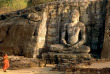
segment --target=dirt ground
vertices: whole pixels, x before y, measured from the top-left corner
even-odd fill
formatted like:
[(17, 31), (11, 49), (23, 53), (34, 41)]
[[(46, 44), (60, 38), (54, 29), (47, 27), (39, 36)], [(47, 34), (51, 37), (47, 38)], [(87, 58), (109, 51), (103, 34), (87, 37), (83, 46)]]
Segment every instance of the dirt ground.
[[(39, 65), (40, 62), (42, 65), (42, 61), (37, 60), (39, 59), (28, 58), (20, 56), (8, 56), (10, 57), (9, 61), (10, 59), (10, 65), (9, 70), (6, 71), (8, 72), (3, 72), (2, 66), (3, 68), (3, 63), (0, 62), (0, 74), (75, 74), (72, 72), (76, 72), (80, 70), (81, 72), (85, 72), (87, 71), (91, 73), (91, 71), (100, 72), (104, 72), (104, 74), (107, 70), (107, 74), (108, 73), (110, 74), (110, 60), (108, 61), (100, 60), (102, 61), (98, 60), (100, 61), (91, 61), (93, 62), (88, 65), (89, 62), (84, 61), (80, 62), (76, 62), (72, 63), (72, 62), (61, 65), (63, 64), (60, 65), (58, 64), (51, 65), (53, 64), (46, 64), (46, 67), (40, 66)], [(2, 60), (2, 56), (0, 59)], [(98, 70), (99, 69), (101, 70)], [(70, 72), (72, 73), (69, 73)]]
[(101, 62), (103, 63), (100, 62), (98, 63), (94, 63), (89, 66), (86, 66), (86, 68), (99, 68), (97, 69), (102, 68), (110, 68), (110, 62)]
[(50, 70), (54, 67), (56, 66), (54, 65), (48, 65), (45, 67), (36, 67), (24, 69), (14, 70), (7, 70), (7, 72), (3, 72), (2, 68), (1, 70), (0, 68), (0, 74), (66, 74), (64, 72), (50, 71), (48, 70)]
[[(56, 66), (54, 65), (47, 64), (46, 67), (36, 67), (24, 69), (14, 70), (7, 70), (7, 72), (3, 72), (2, 68), (1, 70), (0, 68), (0, 74), (72, 74), (74, 73), (68, 72), (63, 71), (65, 72), (51, 71), (50, 70)], [(101, 63), (94, 63), (89, 66), (84, 67), (86, 68), (110, 68), (110, 62), (101, 62), (103, 63), (99, 62)], [(99, 74), (100, 74), (100, 73), (99, 72)]]
[(73, 62), (69, 63), (59, 64), (54, 68), (52, 68), (52, 71), (65, 71), (66, 73), (70, 72), (72, 72), (68, 74), (71, 74), (110, 74), (110, 61), (96, 61), (98, 62), (93, 61), (95, 62), (90, 63), (92, 62), (86, 62), (78, 63), (80, 62), (71, 63)]

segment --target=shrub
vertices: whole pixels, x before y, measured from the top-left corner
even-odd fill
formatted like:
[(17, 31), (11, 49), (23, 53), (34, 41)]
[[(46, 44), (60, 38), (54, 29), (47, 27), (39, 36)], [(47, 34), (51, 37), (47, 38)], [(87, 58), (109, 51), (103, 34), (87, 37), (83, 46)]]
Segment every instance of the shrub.
[(0, 14), (1, 14), (9, 12), (18, 10), (23, 9), (28, 7), (33, 6), (40, 4), (41, 4), (49, 2), (55, 1), (57, 0), (0, 0)]
[(27, 6), (27, 0), (14, 0), (9, 4), (10, 10), (12, 10), (13, 11), (26, 8)]
[(10, 10), (8, 11), (13, 11), (26, 8), (27, 6), (28, 0), (0, 0), (0, 8), (8, 8)]
[(9, 6), (9, 4), (13, 1), (11, 0), (0, 0), (0, 9), (1, 7), (5, 7)]

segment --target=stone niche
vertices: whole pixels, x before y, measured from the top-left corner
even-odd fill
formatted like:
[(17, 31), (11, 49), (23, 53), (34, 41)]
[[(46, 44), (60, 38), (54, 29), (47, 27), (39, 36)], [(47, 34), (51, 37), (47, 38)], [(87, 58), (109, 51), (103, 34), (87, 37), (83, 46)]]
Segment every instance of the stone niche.
[(107, 6), (107, 12), (106, 16), (105, 29), (104, 39), (103, 48), (101, 55), (101, 58), (105, 58), (110, 59), (110, 46), (109, 48), (110, 44), (110, 1), (108, 1)]
[(0, 15), (0, 53), (2, 53), (4, 51), (11, 55), (22, 55), (28, 57), (34, 57), (38, 56), (41, 52), (45, 52), (48, 51), (48, 47), (52, 44), (55, 44), (60, 43), (60, 38), (61, 34), (60, 34), (62, 27), (64, 24), (69, 22), (70, 21), (71, 13), (73, 9), (78, 9), (80, 13), (80, 21), (84, 23), (86, 27), (86, 30), (87, 36), (85, 45), (87, 45), (91, 47), (91, 52), (93, 51), (97, 51), (100, 53), (102, 48), (104, 31), (105, 14), (106, 6), (106, 0), (97, 0), (93, 1), (83, 0), (85, 1), (80, 0), (76, 1), (77, 0), (73, 0), (73, 2), (63, 1), (58, 1), (40, 5), (17, 11), (4, 14)]

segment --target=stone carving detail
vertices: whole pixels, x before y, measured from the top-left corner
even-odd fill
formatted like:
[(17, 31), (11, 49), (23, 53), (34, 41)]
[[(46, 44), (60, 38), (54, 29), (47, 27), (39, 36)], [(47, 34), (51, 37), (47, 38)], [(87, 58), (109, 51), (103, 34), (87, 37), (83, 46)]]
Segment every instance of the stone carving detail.
[[(90, 47), (89, 46), (85, 46), (84, 44), (86, 40), (86, 32), (85, 25), (81, 22), (79, 20), (80, 15), (78, 10), (76, 9), (74, 9), (71, 14), (71, 21), (69, 23), (65, 23), (63, 26), (63, 28), (61, 34), (61, 43), (63, 44), (54, 44), (50, 46), (50, 50), (48, 51), (55, 52), (59, 52), (60, 55), (61, 53), (63, 57), (63, 53), (65, 56), (65, 54), (69, 54), (73, 55), (76, 54), (74, 55), (78, 54), (82, 53), (80, 54), (84, 53), (85, 54), (86, 52), (86, 58), (85, 56), (81, 56), (86, 59), (90, 59), (90, 55), (88, 54), (90, 51)], [(79, 36), (81, 32), (81, 38), (79, 41)], [(76, 58), (77, 60), (77, 55)]]
[(110, 1), (108, 1), (107, 8), (106, 20), (105, 25), (105, 31), (104, 38), (103, 49), (101, 54), (101, 58), (105, 58), (110, 59)]
[[(46, 28), (47, 14), (46, 9), (44, 9), (39, 12), (31, 12), (27, 14), (22, 14), (24, 15), (10, 17), (4, 20), (0, 21), (0, 47), (1, 51), (5, 51), (9, 50), (8, 54), (23, 55), (27, 57), (36, 57), (45, 46), (45, 42), (46, 32), (47, 29)], [(42, 14), (44, 15), (41, 15)]]
[[(58, 45), (62, 43), (60, 42), (61, 38), (61, 34), (65, 23), (70, 23), (71, 19), (71, 14), (74, 9), (76, 9), (79, 11), (80, 15), (80, 20), (79, 25), (83, 23), (80, 23), (83, 22), (86, 29), (86, 33), (87, 35), (83, 42), (81, 47), (79, 45), (78, 47), (80, 48), (74, 48), (77, 49), (81, 49), (83, 48), (88, 49), (95, 50), (99, 49), (100, 50), (102, 42), (103, 42), (103, 37), (102, 32), (104, 27), (103, 26), (104, 17), (106, 16), (102, 15), (105, 11), (105, 0), (97, 1), (79, 0), (71, 0), (75, 2), (63, 1), (58, 1), (40, 5), (17, 11), (4, 14), (0, 15), (0, 52), (4, 51), (8, 51), (9, 54), (22, 55), (26, 56), (27, 57), (36, 57), (42, 50), (47, 51), (49, 50), (47, 48), (51, 46), (52, 47), (56, 46), (53, 44), (58, 44), (57, 47), (58, 49), (59, 47), (61, 51), (62, 48), (67, 48), (63, 45)], [(87, 53), (91, 50), (89, 50), (83, 55), (90, 55)], [(82, 45), (86, 41), (87, 46)], [(80, 57), (82, 57), (81, 54), (76, 54)], [(55, 53), (54, 55), (56, 54), (60, 56), (61, 54)], [(74, 50), (72, 46), (68, 48), (70, 48)], [(63, 51), (62, 50), (62, 54), (64, 52), (67, 53), (67, 52)], [(72, 56), (76, 56), (77, 55), (73, 55), (69, 54), (70, 55)], [(74, 53), (69, 51), (68, 52), (69, 53)], [(63, 54), (65, 57), (67, 54)], [(67, 39), (67, 42), (69, 45), (68, 41)], [(80, 41), (80, 38), (79, 40), (76, 41)], [(43, 10), (46, 9), (46, 11)], [(51, 54), (50, 51), (49, 53)], [(68, 44), (67, 46), (69, 46)]]

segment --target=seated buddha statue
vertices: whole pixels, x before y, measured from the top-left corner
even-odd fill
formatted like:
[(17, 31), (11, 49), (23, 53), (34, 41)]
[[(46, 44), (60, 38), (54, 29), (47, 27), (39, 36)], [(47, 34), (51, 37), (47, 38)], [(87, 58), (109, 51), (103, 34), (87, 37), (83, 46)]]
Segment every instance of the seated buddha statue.
[(80, 14), (78, 10), (76, 9), (74, 9), (71, 14), (71, 22), (67, 23), (64, 24), (62, 28), (61, 37), (60, 36), (61, 40), (61, 44), (54, 44), (50, 46), (50, 51), (55, 52), (65, 52), (70, 51), (70, 53), (89, 53), (90, 51), (90, 47), (83, 44), (86, 42), (86, 31), (84, 23), (83, 23), (79, 21)]

